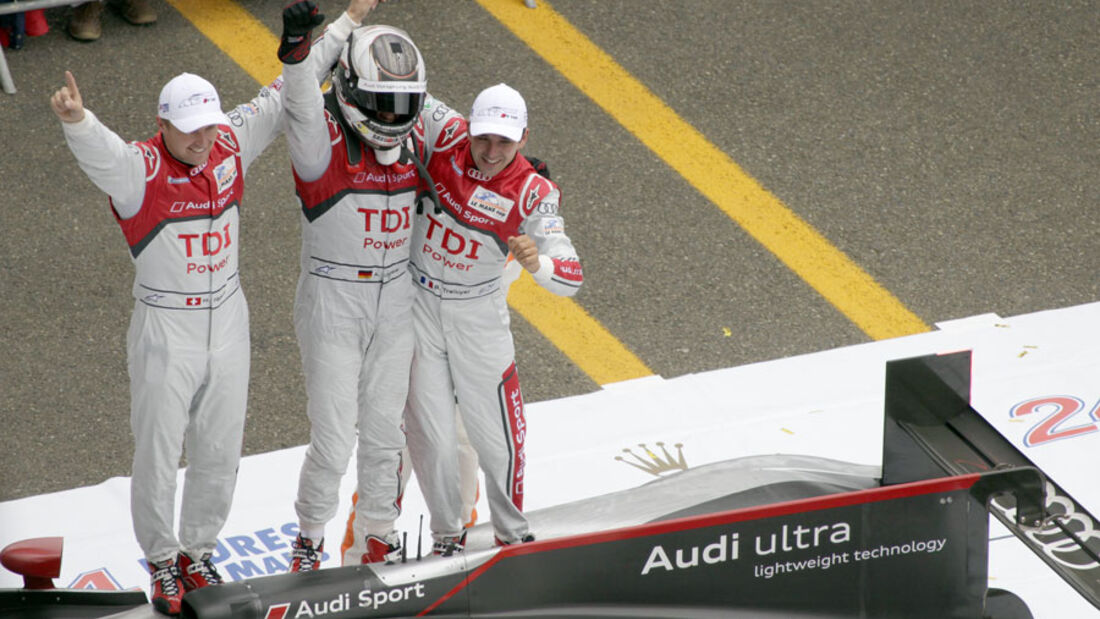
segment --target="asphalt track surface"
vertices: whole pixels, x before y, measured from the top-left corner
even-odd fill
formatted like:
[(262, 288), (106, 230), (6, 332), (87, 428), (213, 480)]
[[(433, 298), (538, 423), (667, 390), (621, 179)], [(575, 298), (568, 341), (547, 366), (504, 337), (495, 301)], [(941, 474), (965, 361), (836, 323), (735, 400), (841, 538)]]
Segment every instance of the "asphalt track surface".
[[(512, 312), (518, 362), (528, 402), (592, 392), (609, 380), (651, 373), (669, 377), (796, 355), (932, 329), (937, 322), (990, 312), (1008, 316), (1097, 301), (1100, 225), (1099, 2), (1086, 0), (1013, 2), (941, 1), (736, 2), (731, 0), (555, 0), (516, 18), (522, 0), (391, 0), (373, 18), (408, 29), (426, 57), (431, 92), (463, 111), (480, 89), (504, 80), (527, 95), (533, 132), (526, 152), (547, 160), (563, 191), (566, 228), (582, 256), (587, 281), (561, 324)], [(272, 62), (282, 2), (176, 0), (176, 6), (154, 0), (160, 20), (152, 27), (133, 27), (108, 11), (101, 41), (81, 45), (63, 34), (68, 8), (47, 11), (51, 32), (6, 55), (19, 92), (0, 95), (0, 454), (0, 501), (67, 489), (129, 474), (131, 449), (125, 352), (133, 267), (104, 198), (77, 167), (47, 102), (68, 68), (75, 73), (87, 107), (127, 140), (151, 136), (160, 85), (185, 70), (215, 82), (227, 106), (251, 99), (261, 85), (247, 68)], [(290, 319), (301, 244), (285, 142), (281, 137), (249, 171), (243, 211), (242, 278), (250, 305), (253, 354), (245, 451), (249, 455), (308, 442), (300, 364)], [(183, 13), (213, 3), (251, 15), (268, 35), (231, 23), (238, 40), (227, 49)], [(603, 72), (584, 82), (596, 58), (612, 59), (612, 81)], [(346, 4), (322, 0), (322, 11), (334, 18)]]

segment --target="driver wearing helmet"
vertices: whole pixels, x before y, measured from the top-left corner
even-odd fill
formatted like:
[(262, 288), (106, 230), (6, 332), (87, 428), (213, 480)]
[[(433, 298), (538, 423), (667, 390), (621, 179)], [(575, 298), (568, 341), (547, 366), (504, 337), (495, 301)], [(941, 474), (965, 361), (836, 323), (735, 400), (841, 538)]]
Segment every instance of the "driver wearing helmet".
[(336, 515), (340, 482), (353, 450), (356, 454), (357, 484), (356, 522), (365, 523), (365, 552), (345, 562), (368, 563), (391, 560), (401, 554), (401, 540), (393, 525), (400, 512), (402, 452), (405, 446), (402, 418), (408, 387), (413, 341), (411, 302), (413, 290), (407, 268), (418, 181), (417, 167), (400, 153), (415, 123), (426, 94), (426, 76), (421, 54), (405, 32), (388, 26), (371, 25), (355, 29), (347, 39), (333, 73), (333, 88), (325, 95), (304, 59), (309, 54), (308, 25), (320, 21), (311, 2), (299, 1), (284, 9), (284, 44), (291, 48), (305, 30), (304, 49), (283, 51), (286, 130), (302, 217), (301, 267), (293, 316), (305, 378), (311, 434), (301, 471), (296, 506), (300, 530), (293, 547), (291, 571), (312, 571), (321, 565), (325, 525)]
[(396, 162), (400, 154), (400, 148), (411, 132), (423, 105), (426, 93), (426, 80), (421, 55), (404, 31), (385, 25), (371, 25), (355, 31), (342, 52), (339, 69), (334, 72), (336, 102), (345, 125), (372, 149), (378, 164), (388, 166)]

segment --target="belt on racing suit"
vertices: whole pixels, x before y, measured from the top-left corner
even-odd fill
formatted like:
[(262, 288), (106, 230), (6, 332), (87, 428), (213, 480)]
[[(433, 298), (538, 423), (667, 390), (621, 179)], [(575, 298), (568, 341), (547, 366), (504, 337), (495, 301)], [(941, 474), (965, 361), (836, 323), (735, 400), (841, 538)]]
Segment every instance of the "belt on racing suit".
[(223, 286), (213, 291), (201, 292), (180, 292), (156, 289), (143, 284), (138, 285), (145, 292), (137, 299), (148, 306), (169, 309), (197, 310), (202, 309), (216, 309), (240, 289), (239, 273), (232, 274)]
[(478, 298), (489, 295), (502, 288), (502, 277), (496, 277), (489, 280), (473, 284), (463, 284), (445, 281), (431, 276), (417, 268), (415, 264), (410, 263), (409, 270), (415, 284), (419, 287), (444, 300), (454, 300)]
[(386, 266), (373, 266), (339, 263), (312, 256), (309, 259), (309, 273), (315, 276), (329, 279), (353, 282), (384, 284), (402, 277), (406, 271), (405, 260)]

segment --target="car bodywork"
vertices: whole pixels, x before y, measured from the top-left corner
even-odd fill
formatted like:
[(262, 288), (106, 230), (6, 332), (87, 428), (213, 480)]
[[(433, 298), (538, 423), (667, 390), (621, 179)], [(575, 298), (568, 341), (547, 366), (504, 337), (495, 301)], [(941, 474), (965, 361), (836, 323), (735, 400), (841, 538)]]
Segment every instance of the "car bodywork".
[[(995, 516), (1098, 609), (1096, 542), (1074, 535), (1074, 526), (1096, 526), (1095, 519), (1002, 437), (969, 406), (970, 354), (965, 352), (892, 361), (887, 364), (882, 469), (808, 456), (753, 456), (688, 469), (631, 489), (531, 512), (529, 516), (541, 539), (527, 544), (463, 552), (449, 557), (409, 556), (393, 564), (346, 567), (249, 579), (185, 594), (183, 616), (199, 619), (325, 617), (879, 617), (906, 616), (1030, 618), (1026, 605), (1012, 593), (988, 588), (989, 512)], [(42, 603), (36, 617), (107, 616), (122, 607), (92, 609), (75, 601), (62, 610)], [(1062, 548), (1074, 544), (1078, 562), (1051, 559), (1050, 545)], [(118, 617), (155, 616), (143, 599)], [(0, 592), (0, 610), (19, 596), (30, 590)], [(492, 535), (485, 525), (470, 530), (471, 541)], [(80, 592), (52, 590), (58, 600)], [(73, 608), (101, 614), (65, 614)]]

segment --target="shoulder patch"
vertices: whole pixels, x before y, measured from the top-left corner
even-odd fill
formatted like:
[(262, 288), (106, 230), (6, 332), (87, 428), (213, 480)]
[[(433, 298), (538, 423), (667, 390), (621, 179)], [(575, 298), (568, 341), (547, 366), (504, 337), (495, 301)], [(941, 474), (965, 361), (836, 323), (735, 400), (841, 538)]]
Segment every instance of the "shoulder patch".
[(160, 158), (159, 151), (155, 148), (148, 144), (135, 142), (130, 146), (139, 151), (143, 158), (145, 170), (145, 176), (147, 181), (153, 179), (159, 171), (160, 165)]
[(234, 132), (223, 130), (220, 125), (218, 130), (219, 134), (217, 141), (221, 143), (233, 153), (239, 153), (240, 149), (234, 133)]
[(552, 212), (556, 214), (557, 210), (551, 203), (542, 204), (555, 190), (553, 183), (537, 173), (533, 171), (529, 174), (525, 194), (522, 198), (521, 206), (524, 217), (530, 216), (536, 209), (540, 209), (540, 213)]
[(450, 147), (459, 139), (466, 135), (466, 121), (460, 116), (455, 116), (446, 121), (435, 141), (435, 149), (439, 150), (443, 150)]
[(329, 109), (325, 109), (325, 116), (328, 128), (330, 140), (332, 144), (337, 144), (343, 139), (339, 121), (335, 117)]

